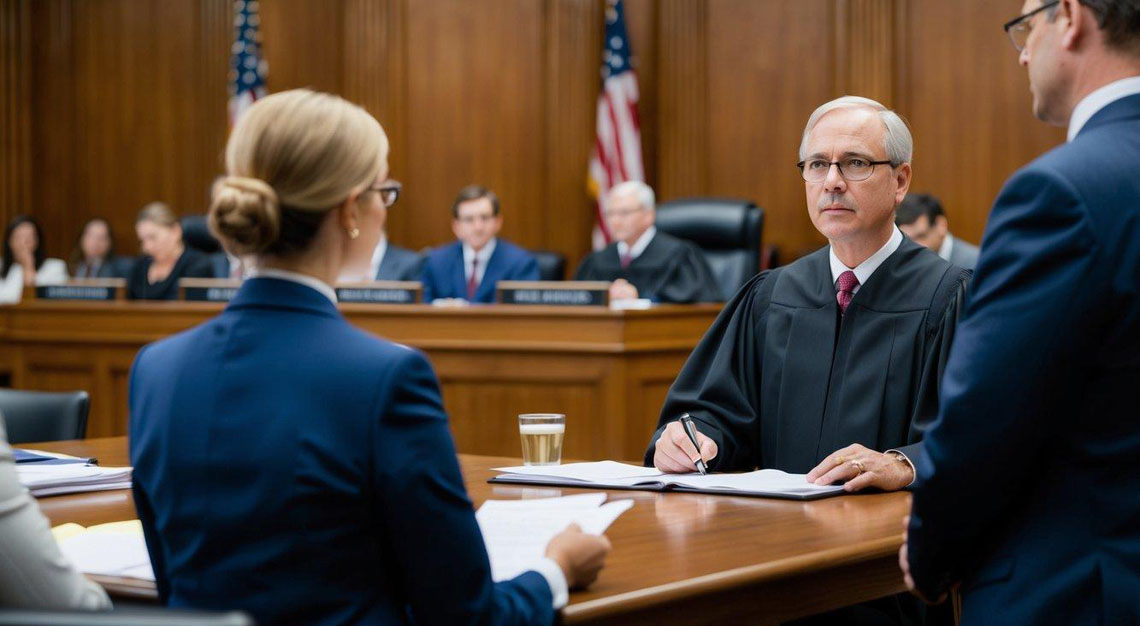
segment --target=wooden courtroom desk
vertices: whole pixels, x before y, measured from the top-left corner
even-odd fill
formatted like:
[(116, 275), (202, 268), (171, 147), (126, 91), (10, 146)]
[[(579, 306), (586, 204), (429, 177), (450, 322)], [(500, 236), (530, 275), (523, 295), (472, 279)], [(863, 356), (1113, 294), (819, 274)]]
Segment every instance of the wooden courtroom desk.
[[(810, 502), (689, 494), (611, 491), (611, 499), (633, 498), (636, 502), (606, 533), (614, 547), (597, 582), (586, 591), (573, 593), (563, 615), (566, 624), (644, 624), (678, 626), (689, 624), (774, 623), (904, 591), (896, 556), (901, 543), (903, 517), (909, 512), (910, 496), (905, 493), (846, 496)], [(126, 490), (41, 498), (38, 503), (53, 525), (74, 521), (85, 525), (136, 518), (130, 493)], [(486, 499), (514, 499), (568, 495), (587, 490), (487, 484), (491, 467), (518, 464), (518, 459), (459, 455), (467, 488), (476, 508)], [(84, 457), (95, 456), (106, 466), (127, 464), (125, 437), (27, 445)], [(112, 594), (154, 598), (153, 586), (147, 582), (101, 578)]]
[[(641, 311), (612, 311), (606, 308), (515, 306), (502, 305), (447, 308), (418, 305), (340, 305), (349, 322), (379, 336), (426, 351), (441, 381), (445, 404), (460, 453), (513, 456), (521, 454), (517, 431), (517, 414), (532, 412), (566, 413), (568, 427), (563, 451), (568, 458), (642, 458), (667, 391), (686, 358), (720, 311), (721, 305), (668, 305)], [(55, 301), (30, 299), (18, 305), (0, 307), (0, 376), (9, 371), (13, 388), (43, 390), (87, 390), (91, 396), (88, 437), (126, 435), (128, 374), (139, 347), (203, 322), (221, 311), (222, 304), (197, 302)]]

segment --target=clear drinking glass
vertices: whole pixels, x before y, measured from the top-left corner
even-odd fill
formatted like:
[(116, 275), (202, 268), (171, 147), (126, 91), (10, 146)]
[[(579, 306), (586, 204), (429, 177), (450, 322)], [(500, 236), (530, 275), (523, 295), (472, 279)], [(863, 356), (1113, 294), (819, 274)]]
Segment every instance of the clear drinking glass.
[(520, 437), (522, 444), (523, 464), (528, 466), (535, 465), (560, 465), (565, 428), (565, 414), (536, 413), (518, 415)]

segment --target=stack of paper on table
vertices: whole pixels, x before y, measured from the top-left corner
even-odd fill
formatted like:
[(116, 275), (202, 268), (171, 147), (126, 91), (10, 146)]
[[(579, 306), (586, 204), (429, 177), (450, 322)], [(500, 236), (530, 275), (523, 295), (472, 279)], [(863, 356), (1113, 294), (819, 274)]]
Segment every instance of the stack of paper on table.
[(546, 546), (552, 538), (573, 523), (577, 523), (586, 534), (601, 535), (624, 512), (634, 504), (632, 500), (618, 500), (603, 504), (607, 498), (605, 493), (593, 493), (572, 496), (509, 501), (489, 500), (482, 505), (476, 514), (490, 560), (493, 580), (498, 581), (511, 579), (529, 569), (545, 555)]
[(20, 483), (28, 489), (34, 497), (39, 497), (71, 493), (131, 488), (131, 467), (104, 467), (83, 463), (73, 463), (57, 464), (44, 462), (16, 463), (16, 470)]
[(73, 523), (64, 524), (53, 529), (53, 534), (62, 552), (81, 573), (132, 578), (154, 581), (155, 578), (139, 520), (96, 525), (87, 528)]
[(823, 498), (844, 493), (842, 485), (819, 486), (808, 482), (804, 474), (792, 474), (770, 469), (734, 474), (666, 474), (656, 469), (610, 461), (575, 463), (553, 466), (523, 466), (494, 468), (501, 473), (489, 482), (556, 485), (569, 487), (663, 491), (675, 491), (807, 500)]

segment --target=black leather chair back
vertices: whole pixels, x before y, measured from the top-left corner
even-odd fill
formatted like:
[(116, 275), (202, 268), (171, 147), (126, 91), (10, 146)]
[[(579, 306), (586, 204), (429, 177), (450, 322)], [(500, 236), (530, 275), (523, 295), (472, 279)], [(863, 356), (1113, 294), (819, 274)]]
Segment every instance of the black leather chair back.
[(740, 287), (758, 272), (760, 263), (760, 250), (764, 212), (751, 201), (710, 198), (690, 198), (661, 203), (657, 206), (656, 227), (666, 233), (692, 242), (702, 249), (717, 281), (722, 295), (726, 300), (730, 299)]
[(254, 620), (243, 612), (219, 612), (158, 608), (142, 608), (130, 607), (104, 611), (61, 611), (12, 609), (0, 610), (0, 626), (207, 626), (255, 626)]
[(85, 437), (89, 406), (89, 397), (86, 391), (62, 392), (44, 392), (0, 389), (0, 411), (5, 423), (9, 441), (13, 445), (35, 442), (81, 439)]
[(183, 242), (188, 246), (207, 254), (218, 252), (222, 250), (220, 243), (209, 233), (205, 215), (189, 215), (181, 218), (181, 225), (183, 233)]
[(566, 257), (560, 253), (552, 251), (540, 250), (530, 251), (536, 259), (539, 271), (540, 280), (547, 281), (557, 281), (565, 279)]

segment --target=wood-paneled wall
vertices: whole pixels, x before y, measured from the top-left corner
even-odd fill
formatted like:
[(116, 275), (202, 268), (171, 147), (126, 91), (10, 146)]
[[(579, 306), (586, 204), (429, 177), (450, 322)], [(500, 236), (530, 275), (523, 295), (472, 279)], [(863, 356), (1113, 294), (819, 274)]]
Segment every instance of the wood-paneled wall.
[[(845, 92), (874, 97), (898, 109), (911, 122), (916, 139), (915, 188), (941, 196), (958, 235), (978, 241), (993, 197), (1013, 169), (1063, 140), (1063, 134), (1032, 119), (1026, 78), (999, 26), (1021, 5), (987, 0), (625, 0), (642, 95), (640, 110), (647, 175), (662, 199), (703, 194), (751, 198), (769, 211), (765, 239), (795, 256), (822, 243), (804, 209), (802, 182), (794, 166), (802, 126), (814, 107)], [(393, 139), (392, 175), (405, 183), (405, 195), (389, 216), (392, 240), (415, 249), (450, 239), (449, 210), (454, 191), (471, 181), (489, 185), (504, 199), (505, 235), (526, 246), (562, 251), (574, 262), (588, 250), (592, 216), (583, 178), (593, 135), (604, 0), (262, 0), (262, 30), (271, 91), (303, 86), (340, 93), (376, 114)], [(162, 199), (184, 212), (202, 212), (210, 179), (219, 173), (226, 132), (226, 77), (231, 30), (230, 0), (99, 0), (0, 0), (0, 149), (0, 218), (29, 211), (44, 221), (50, 255), (66, 256), (81, 221), (96, 214), (110, 217), (122, 250), (134, 251), (133, 215), (147, 200)]]

